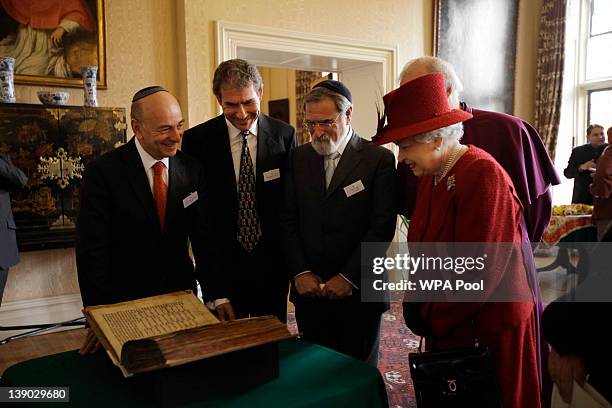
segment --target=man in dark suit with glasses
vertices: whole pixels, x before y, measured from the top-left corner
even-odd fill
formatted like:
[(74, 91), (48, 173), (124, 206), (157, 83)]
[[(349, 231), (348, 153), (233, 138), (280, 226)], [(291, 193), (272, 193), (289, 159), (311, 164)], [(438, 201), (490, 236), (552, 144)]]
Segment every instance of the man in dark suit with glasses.
[(381, 315), (388, 306), (386, 302), (362, 302), (362, 292), (368, 288), (362, 287), (361, 264), (361, 243), (366, 242), (391, 242), (395, 232), (397, 204), (395, 170), (395, 160), (391, 151), (374, 145), (359, 137), (350, 125), (353, 112), (351, 92), (340, 81), (326, 80), (316, 85), (305, 98), (305, 126), (311, 134), (312, 141), (293, 150), (289, 160), (284, 209), (282, 215), (283, 243), (292, 283), (292, 300), (295, 305), (298, 326), (305, 339), (376, 365)]

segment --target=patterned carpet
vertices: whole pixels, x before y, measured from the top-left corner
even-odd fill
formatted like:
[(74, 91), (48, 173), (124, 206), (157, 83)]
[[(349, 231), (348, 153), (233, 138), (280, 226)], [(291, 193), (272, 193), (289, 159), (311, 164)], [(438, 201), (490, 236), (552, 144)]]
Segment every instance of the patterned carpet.
[[(419, 337), (414, 335), (405, 325), (402, 313), (402, 307), (400, 302), (393, 302), (389, 311), (383, 315), (383, 321), (381, 327), (381, 336), (378, 367), (385, 382), (390, 408), (411, 408), (416, 407), (413, 388), (409, 373), (408, 354), (418, 348)], [(291, 332), (298, 332), (293, 312), (288, 314), (288, 325)]]

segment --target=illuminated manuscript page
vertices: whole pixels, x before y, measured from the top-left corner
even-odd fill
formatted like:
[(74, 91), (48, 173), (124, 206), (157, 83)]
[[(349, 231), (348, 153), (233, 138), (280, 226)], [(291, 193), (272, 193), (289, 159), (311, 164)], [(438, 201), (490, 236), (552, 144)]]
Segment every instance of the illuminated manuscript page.
[(147, 338), (211, 324), (219, 323), (219, 321), (191, 291), (184, 291), (109, 305), (90, 307), (86, 309), (108, 341), (115, 355), (110, 357), (120, 358), (122, 346), (126, 341)]

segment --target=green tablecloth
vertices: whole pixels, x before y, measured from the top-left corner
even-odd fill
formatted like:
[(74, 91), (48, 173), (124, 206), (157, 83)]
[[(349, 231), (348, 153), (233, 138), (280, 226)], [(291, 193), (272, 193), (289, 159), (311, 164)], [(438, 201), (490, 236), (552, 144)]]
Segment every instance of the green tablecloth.
[[(234, 407), (238, 408), (265, 407), (387, 407), (387, 398), (384, 383), (378, 370), (362, 362), (329, 349), (298, 340), (292, 340), (279, 343), (280, 375), (277, 379), (238, 395), (226, 395), (184, 406), (189, 407)], [(69, 386), (70, 404), (54, 402), (53, 406), (73, 406), (114, 408), (121, 406), (145, 407), (154, 406), (155, 402), (145, 384), (134, 382), (135, 378), (125, 379), (118, 368), (114, 366), (104, 353), (80, 357), (76, 350), (23, 362), (8, 368), (3, 375), (4, 385), (17, 386)], [(31, 406), (41, 407), (44, 403), (36, 403)], [(24, 407), (26, 403), (20, 403), (19, 407)]]

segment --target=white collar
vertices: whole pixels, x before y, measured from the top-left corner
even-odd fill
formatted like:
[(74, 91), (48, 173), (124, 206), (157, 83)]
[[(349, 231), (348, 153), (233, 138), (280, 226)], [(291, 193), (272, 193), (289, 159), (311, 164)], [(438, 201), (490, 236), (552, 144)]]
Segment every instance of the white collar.
[(336, 152), (342, 155), (347, 145), (351, 138), (353, 133), (353, 128), (349, 127)]
[[(228, 128), (228, 132), (231, 139), (232, 138), (237, 137), (242, 131), (237, 128), (224, 116), (225, 121)], [(259, 116), (253, 123), (249, 130), (250, 133), (256, 136), (257, 136), (258, 130), (258, 126)]]
[(136, 147), (142, 161), (143, 165), (146, 170), (150, 169), (156, 162), (161, 161), (165, 165), (166, 169), (169, 169), (169, 158), (165, 157), (160, 160), (154, 158), (143, 148), (138, 139), (134, 134), (134, 136)]

